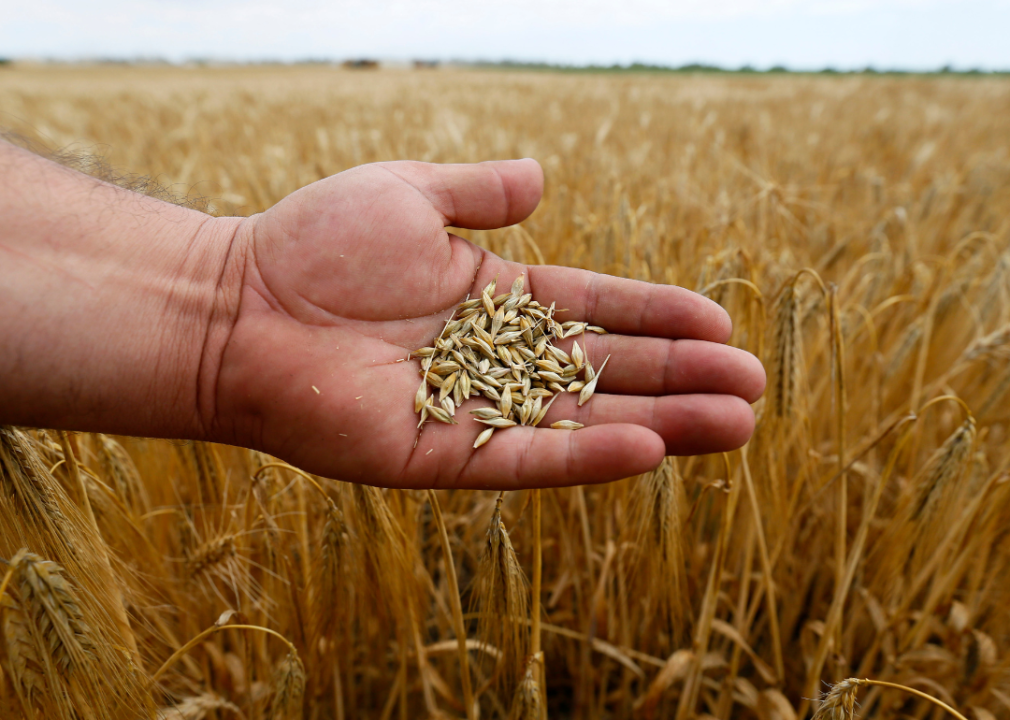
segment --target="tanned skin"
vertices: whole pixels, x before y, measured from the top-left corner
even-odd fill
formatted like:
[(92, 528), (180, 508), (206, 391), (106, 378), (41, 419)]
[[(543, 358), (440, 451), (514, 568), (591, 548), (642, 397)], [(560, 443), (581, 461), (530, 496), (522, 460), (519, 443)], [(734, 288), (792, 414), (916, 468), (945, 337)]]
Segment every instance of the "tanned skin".
[[(726, 345), (732, 324), (722, 307), (690, 291), (566, 268), (512, 264), (447, 231), (448, 227), (490, 229), (521, 222), (540, 202), (544, 175), (533, 159), (452, 166), (399, 161), (361, 166), (303, 187), (260, 215), (216, 218), (103, 183), (0, 140), (0, 424), (211, 441), (255, 448), (327, 477), (390, 487), (520, 488), (609, 481), (648, 471), (668, 455), (711, 453), (739, 448), (753, 432), (752, 408), (764, 389), (765, 373), (754, 356)], [(471, 446), (483, 427), (464, 412), (485, 402), (475, 399), (463, 407), (458, 425), (428, 423), (419, 431), (412, 401), (420, 381), (418, 361), (402, 361), (412, 349), (431, 344), (456, 305), (495, 278), (504, 289), (522, 272), (536, 300), (569, 310), (562, 317), (604, 326), (613, 334), (585, 336), (587, 355), (598, 365), (612, 355), (592, 400), (579, 409), (576, 394), (557, 399), (541, 426), (502, 430), (476, 451)], [(586, 424), (575, 432), (545, 427), (559, 418)]]

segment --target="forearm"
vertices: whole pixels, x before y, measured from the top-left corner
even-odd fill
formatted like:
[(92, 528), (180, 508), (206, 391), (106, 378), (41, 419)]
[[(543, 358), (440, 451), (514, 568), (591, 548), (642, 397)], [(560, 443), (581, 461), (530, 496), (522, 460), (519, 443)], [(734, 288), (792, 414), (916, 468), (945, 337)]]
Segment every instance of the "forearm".
[(240, 263), (228, 254), (238, 219), (218, 219), (105, 184), (0, 141), (0, 423), (157, 436), (202, 437), (201, 407), (201, 359), (224, 341), (234, 303), (225, 295), (230, 273), (240, 272)]

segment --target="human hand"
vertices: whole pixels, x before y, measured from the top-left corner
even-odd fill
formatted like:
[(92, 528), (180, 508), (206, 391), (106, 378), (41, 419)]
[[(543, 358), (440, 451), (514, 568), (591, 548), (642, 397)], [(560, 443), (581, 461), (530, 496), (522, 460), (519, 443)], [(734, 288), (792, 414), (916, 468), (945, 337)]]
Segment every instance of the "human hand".
[[(266, 212), (245, 220), (236, 232), (222, 293), (231, 321), (229, 330), (207, 345), (200, 372), (200, 411), (209, 439), (259, 448), (311, 472), (344, 480), (396, 487), (518, 488), (608, 481), (648, 471), (666, 456), (710, 453), (738, 448), (751, 436), (754, 419), (750, 406), (762, 393), (766, 376), (756, 357), (727, 345), (732, 323), (716, 303), (681, 288), (625, 280), (575, 269), (512, 264), (446, 231), (449, 226), (484, 229), (508, 226), (526, 218), (539, 202), (544, 178), (535, 160), (464, 165), (435, 165), (407, 162), (364, 165), (300, 189)], [(570, 309), (564, 318), (605, 326), (612, 334), (585, 336), (586, 353), (598, 366), (608, 354), (612, 356), (592, 400), (579, 409), (576, 394), (558, 397), (540, 428), (518, 427), (495, 433), (486, 445), (473, 450), (474, 439), (485, 426), (472, 421), (468, 411), (486, 402), (475, 398), (460, 409), (457, 425), (429, 423), (418, 429), (412, 401), (420, 381), (418, 360), (403, 361), (409, 351), (432, 343), (456, 305), (496, 277), (505, 289), (519, 273), (526, 273), (528, 289), (539, 302)], [(587, 426), (575, 432), (547, 428), (556, 419), (573, 419)]]

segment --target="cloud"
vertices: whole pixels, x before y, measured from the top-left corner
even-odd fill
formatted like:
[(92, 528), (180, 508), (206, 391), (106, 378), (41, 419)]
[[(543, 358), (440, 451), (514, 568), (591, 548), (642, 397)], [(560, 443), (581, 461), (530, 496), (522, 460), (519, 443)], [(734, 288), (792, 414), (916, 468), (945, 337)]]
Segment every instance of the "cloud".
[(344, 0), (338, 3), (319, 0), (288, 0), (284, 2), (257, 0), (97, 0), (86, 3), (51, 0), (36, 0), (30, 3), (18, 2), (3, 10), (8, 28), (19, 23), (74, 22), (89, 25), (123, 19), (138, 27), (166, 20), (217, 21), (245, 25), (251, 22), (271, 20), (288, 27), (311, 21), (318, 23), (344, 22), (356, 24), (367, 19), (383, 18), (387, 23), (421, 19), (456, 25), (500, 19), (528, 19), (561, 23), (597, 25), (618, 22), (639, 25), (665, 20), (684, 19), (717, 20), (791, 13), (808, 15), (849, 14), (874, 9), (913, 9), (940, 5), (957, 6), (957, 2), (950, 0), (678, 0), (626, 0), (616, 3), (611, 0), (498, 0), (494, 2), (476, 2), (472, 0)]
[(76, 58), (97, 56), (248, 59), (369, 56), (387, 58), (423, 57), (543, 60), (574, 63), (646, 61), (673, 64), (702, 61), (731, 65), (783, 63), (800, 67), (878, 65), (934, 68), (945, 63), (1010, 67), (1010, 46), (997, 30), (1010, 26), (1010, 0), (643, 0), (343, 0), (91, 0), (87, 3), (50, 0), (19, 2), (0, 0), (0, 55)]

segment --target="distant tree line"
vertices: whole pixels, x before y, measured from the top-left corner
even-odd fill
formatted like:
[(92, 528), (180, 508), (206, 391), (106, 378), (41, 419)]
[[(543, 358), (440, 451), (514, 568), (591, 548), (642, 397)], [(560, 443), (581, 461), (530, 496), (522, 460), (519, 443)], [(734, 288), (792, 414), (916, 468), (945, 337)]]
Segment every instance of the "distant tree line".
[(817, 70), (802, 70), (789, 68), (783, 65), (775, 65), (765, 69), (758, 69), (748, 64), (735, 68), (703, 63), (691, 63), (679, 66), (643, 63), (600, 65), (596, 64), (580, 65), (529, 62), (505, 60), (493, 62), (469, 62), (461, 61), (457, 64), (500, 69), (557, 71), (570, 72), (645, 72), (668, 73), (760, 74), (783, 74), (787, 73), (837, 75), (865, 74), (882, 75), (1001, 75), (1010, 74), (1010, 69), (988, 71), (976, 68), (968, 69), (957, 69), (948, 64), (934, 70), (882, 69), (871, 66), (859, 69), (840, 70), (832, 67), (827, 67)]
[[(819, 70), (793, 69), (779, 64), (760, 70), (749, 64), (734, 68), (697, 62), (677, 66), (636, 62), (628, 64), (594, 64), (582, 65), (508, 60), (492, 61), (452, 60), (446, 63), (436, 59), (413, 59), (408, 65), (419, 70), (440, 68), (443, 64), (490, 69), (566, 72), (725, 74), (749, 74), (892, 75), (942, 75), (975, 76), (1010, 75), (1010, 68), (999, 70), (959, 69), (948, 64), (934, 70), (880, 69), (873, 66), (844, 70), (828, 67)], [(200, 58), (192, 58), (180, 64), (202, 66), (227, 65), (321, 65), (338, 66), (348, 69), (377, 69), (387, 63), (373, 58), (352, 58), (341, 61), (323, 58), (306, 58), (294, 61), (264, 60), (243, 62)], [(177, 64), (159, 57), (115, 58), (90, 58), (84, 62), (99, 64), (130, 65), (169, 65)], [(14, 65), (16, 59), (0, 56), (0, 67)], [(63, 63), (74, 61), (49, 60), (44, 62)]]

